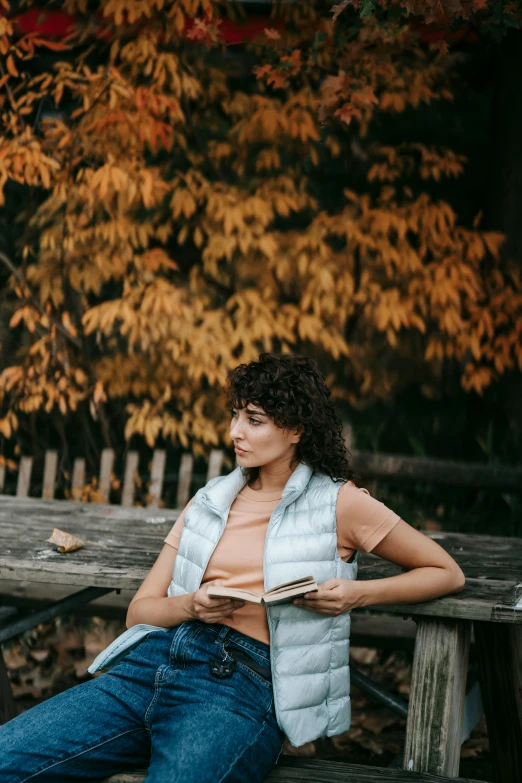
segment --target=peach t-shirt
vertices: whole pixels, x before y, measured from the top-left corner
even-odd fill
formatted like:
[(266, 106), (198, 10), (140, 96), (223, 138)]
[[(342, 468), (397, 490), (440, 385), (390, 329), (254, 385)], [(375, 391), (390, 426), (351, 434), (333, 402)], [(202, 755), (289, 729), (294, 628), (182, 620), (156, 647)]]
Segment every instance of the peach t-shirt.
[[(238, 495), (232, 505), (224, 532), (209, 561), (202, 580), (202, 584), (218, 579), (226, 586), (247, 589), (260, 593), (264, 592), (263, 562), (264, 546), (269, 519), (281, 499), (281, 492), (263, 492), (246, 486)], [(340, 489), (336, 508), (338, 552), (343, 560), (348, 561), (357, 550), (370, 551), (387, 535), (400, 519), (397, 514), (369, 494), (368, 490), (356, 487), (352, 482), (347, 482)], [(270, 641), (265, 605), (247, 603), (220, 622), (269, 645)], [(178, 550), (185, 511), (193, 503), (192, 499), (180, 515), (164, 541)]]

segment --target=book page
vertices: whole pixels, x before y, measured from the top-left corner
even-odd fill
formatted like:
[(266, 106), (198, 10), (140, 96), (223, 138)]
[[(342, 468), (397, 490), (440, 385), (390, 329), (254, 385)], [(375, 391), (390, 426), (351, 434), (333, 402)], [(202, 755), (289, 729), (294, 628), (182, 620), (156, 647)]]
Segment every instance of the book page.
[(308, 584), (310, 583), (315, 584), (315, 580), (313, 576), (307, 576), (278, 585), (265, 592), (265, 595), (269, 595), (277, 591), (278, 591), (295, 586), (299, 586), (303, 584)]
[(237, 599), (248, 601), (252, 603), (262, 603), (262, 596), (251, 591), (238, 588), (229, 588), (224, 586), (210, 585), (207, 590), (207, 594), (211, 597), (238, 598)]
[(309, 584), (308, 587), (304, 586), (300, 587), (295, 587), (286, 591), (282, 591), (269, 596), (265, 594), (264, 602), (268, 605), (276, 605), (285, 603), (289, 603), (295, 598), (310, 592), (317, 592), (318, 588), (317, 586), (310, 588)]

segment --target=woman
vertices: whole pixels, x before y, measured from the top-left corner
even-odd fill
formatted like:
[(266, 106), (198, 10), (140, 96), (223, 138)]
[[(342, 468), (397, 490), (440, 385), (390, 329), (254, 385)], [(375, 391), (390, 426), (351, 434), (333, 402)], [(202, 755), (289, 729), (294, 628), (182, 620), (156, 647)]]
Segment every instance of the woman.
[[(448, 553), (358, 486), (348, 464), (341, 427), (327, 387), (314, 362), (300, 356), (264, 354), (258, 360), (231, 371), (225, 392), (231, 413), (230, 433), (239, 466), (230, 474), (212, 480), (194, 496), (171, 530), (155, 563), (130, 604), (127, 615), (128, 630), (99, 655), (89, 671), (110, 668), (105, 674), (52, 698), (5, 724), (0, 730), (0, 778), (2, 782), (95, 780), (140, 765), (148, 766), (147, 783), (260, 782), (277, 761), (285, 735), (293, 746), (348, 730), (350, 722), (348, 651), (351, 608), (422, 601), (462, 589), (464, 574)], [(208, 585), (216, 582), (262, 592), (278, 584), (309, 574), (314, 576), (320, 589), (293, 602), (272, 607), (207, 596)], [(405, 573), (385, 579), (356, 581), (358, 550), (370, 551), (403, 567)]]

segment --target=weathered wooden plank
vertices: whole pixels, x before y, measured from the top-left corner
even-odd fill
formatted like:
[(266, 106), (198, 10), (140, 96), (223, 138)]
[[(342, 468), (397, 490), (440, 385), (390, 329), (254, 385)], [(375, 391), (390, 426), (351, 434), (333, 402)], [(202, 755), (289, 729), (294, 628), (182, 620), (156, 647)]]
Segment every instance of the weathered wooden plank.
[(82, 490), (85, 485), (86, 465), (84, 458), (75, 458), (73, 466), (73, 470), (71, 486), (71, 490), (72, 500), (75, 501), (79, 500)]
[(141, 507), (124, 508), (115, 504), (98, 504), (60, 500), (45, 501), (38, 498), (19, 498), (15, 496), (3, 495), (0, 499), (0, 518), (8, 523), (9, 519), (15, 532), (19, 524), (19, 519), (25, 519), (36, 524), (45, 517), (52, 519), (58, 517), (74, 519), (106, 519), (110, 518), (122, 522), (131, 519), (137, 522), (141, 521), (145, 528), (155, 520), (176, 519), (180, 511), (176, 509), (145, 509)]
[(352, 461), (354, 469), (364, 477), (381, 478), (392, 478), (399, 481), (423, 481), (427, 483), (455, 486), (466, 486), (522, 493), (522, 471), (517, 468), (494, 465), (487, 465), (432, 459), (422, 457), (358, 451), (352, 451)]
[[(522, 545), (522, 538), (500, 537), (452, 533), (430, 532), (425, 533), (431, 538), (437, 542), (457, 560), (467, 576), (478, 579), (504, 579), (521, 581)], [(381, 559), (374, 556), (364, 558), (364, 564), (361, 564), (361, 575), (364, 579), (362, 572), (371, 569), (377, 573), (386, 567)]]
[[(431, 532), (427, 534), (435, 540), (458, 561), (468, 577), (485, 580), (516, 581), (522, 582), (522, 539), (489, 536), (449, 533)], [(59, 500), (47, 501), (31, 498), (20, 498), (4, 495), (0, 500), (0, 517), (7, 525), (11, 524), (13, 531), (18, 535), (21, 522), (35, 523), (44, 518), (94, 519), (111, 517), (123, 521), (132, 518), (137, 523), (142, 522), (144, 528), (149, 525), (151, 516), (176, 519), (179, 512), (175, 509), (163, 509), (153, 515), (151, 510), (136, 508), (123, 509), (119, 506), (104, 504), (90, 504)], [(377, 557), (366, 553), (362, 555), (360, 569), (361, 578), (380, 578), (391, 574), (394, 567)], [(473, 561), (482, 561), (479, 565)]]
[(56, 451), (47, 450), (45, 453), (43, 482), (42, 489), (42, 498), (47, 499), (51, 499), (54, 497), (58, 460), (58, 456)]
[[(76, 503), (65, 501), (0, 496), (0, 503), (0, 577), (64, 583), (68, 582), (73, 585), (91, 585), (136, 590), (159, 553), (163, 539), (179, 515), (180, 510), (129, 508), (113, 505)], [(508, 552), (492, 537), (486, 537), (486, 544), (469, 542), (482, 536), (454, 536), (438, 540), (461, 564), (467, 579), (466, 585), (460, 593), (420, 604), (378, 607), (383, 611), (409, 615), (452, 617), (518, 624), (522, 623), (522, 607), (519, 602), (522, 579), (522, 542), (517, 539), (508, 539)], [(479, 552), (489, 547), (510, 562), (511, 573), (518, 579), (476, 579), (470, 576), (471, 566), (461, 561), (463, 547)], [(50, 536), (53, 526), (68, 531), (88, 541), (85, 548), (63, 555), (45, 540)], [(400, 568), (364, 553), (361, 558), (360, 578), (380, 578), (401, 572)], [(63, 572), (58, 576), (53, 570), (59, 562)]]
[(107, 502), (109, 498), (111, 486), (111, 475), (113, 468), (115, 457), (115, 453), (113, 449), (106, 448), (102, 450), (99, 479), (99, 490), (105, 502)]
[(182, 455), (179, 472), (176, 504), (179, 509), (184, 509), (190, 498), (190, 492), (193, 468), (193, 456), (187, 453)]
[[(148, 551), (129, 547), (116, 558), (107, 555), (103, 561), (96, 554), (73, 561), (72, 556), (83, 551), (73, 552), (63, 555), (51, 549), (42, 549), (36, 554), (37, 560), (23, 559), (6, 554), (0, 555), (0, 579), (13, 579), (69, 585), (110, 587), (116, 589), (136, 590), (144, 579), (157, 556), (161, 547), (161, 542), (155, 542)], [(515, 616), (506, 605), (503, 611), (497, 612), (492, 600), (486, 601), (477, 601), (472, 599), (459, 605), (458, 599), (441, 598), (436, 601), (408, 605), (378, 606), (373, 608), (401, 615), (412, 614), (427, 617), (442, 617), (486, 620), (498, 622), (511, 622), (522, 623), (522, 615), (519, 611)], [(500, 589), (506, 585), (501, 584), (493, 589), (493, 599), (499, 596)], [(138, 538), (131, 541), (140, 542)]]
[(22, 457), (20, 461), (17, 482), (16, 496), (21, 497), (27, 497), (29, 493), (30, 484), (33, 462), (33, 457)]
[[(433, 775), (424, 773), (407, 772), (397, 769), (364, 766), (338, 761), (281, 755), (277, 764), (264, 779), (264, 783), (320, 783), (388, 783), (455, 783), (479, 783), (468, 779)], [(138, 769), (134, 772), (129, 772), (115, 775), (105, 779), (104, 783), (143, 783), (146, 775), (146, 769)]]
[(156, 508), (158, 507), (162, 492), (166, 458), (166, 451), (155, 449), (153, 455), (149, 492), (148, 491), (149, 499), (147, 505), (149, 507)]
[(419, 771), (439, 775), (457, 776), (459, 769), (463, 712), (465, 697), (471, 626), (469, 621), (421, 618), (419, 622), (415, 646), (404, 756), (404, 766), (407, 771)]
[(481, 682), (482, 698), (485, 710), (495, 783), (519, 783), (522, 779), (522, 630), (520, 626), (495, 625), (485, 622), (476, 622), (474, 626)]
[(223, 463), (224, 458), (224, 454), (222, 450), (215, 449), (210, 452), (208, 464), (207, 478), (207, 482), (213, 478), (220, 476), (221, 474)]
[(121, 505), (127, 507), (133, 505), (135, 492), (135, 477), (138, 471), (139, 459), (139, 454), (135, 451), (130, 451), (127, 455), (125, 464), (124, 477), (124, 481), (121, 499)]

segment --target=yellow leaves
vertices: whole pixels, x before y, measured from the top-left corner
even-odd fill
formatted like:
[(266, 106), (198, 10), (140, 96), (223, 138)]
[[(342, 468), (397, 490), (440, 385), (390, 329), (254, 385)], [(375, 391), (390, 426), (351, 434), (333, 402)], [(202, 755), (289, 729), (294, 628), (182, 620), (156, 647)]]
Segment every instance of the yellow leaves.
[(178, 266), (175, 261), (172, 260), (162, 248), (154, 248), (147, 251), (140, 256), (135, 256), (135, 261), (136, 267), (146, 269), (152, 272), (156, 272), (162, 269), (178, 270)]
[(482, 395), (483, 391), (491, 382), (493, 377), (493, 373), (491, 369), (484, 366), (476, 367), (470, 363), (468, 363), (465, 368), (462, 380), (462, 385), (465, 390), (468, 391), (474, 390), (477, 394)]
[(424, 357), (426, 361), (431, 361), (435, 359), (442, 361), (444, 357), (444, 348), (442, 343), (440, 339), (436, 337), (433, 337), (429, 339), (425, 352)]
[(110, 202), (116, 197), (123, 208), (132, 203), (135, 196), (139, 195), (145, 208), (151, 209), (162, 199), (164, 194), (169, 190), (169, 186), (160, 178), (154, 170), (143, 168), (137, 175), (118, 165), (113, 161), (109, 161), (95, 171), (87, 170), (87, 180), (89, 189), (98, 200)]
[(7, 71), (11, 76), (18, 77), (19, 73), (17, 69), (12, 55), (8, 55), (6, 59), (6, 67)]
[(0, 204), (4, 203), (3, 188), (6, 182), (11, 179), (21, 184), (36, 186), (51, 187), (52, 175), (61, 168), (59, 162), (44, 153), (39, 142), (34, 139), (31, 129), (27, 129), (13, 140), (8, 141), (0, 136)]
[(13, 410), (7, 412), (6, 416), (0, 419), (0, 432), (6, 439), (10, 439), (12, 435), (18, 429), (19, 423), (18, 418)]
[(439, 318), (439, 323), (440, 329), (450, 335), (458, 335), (464, 325), (463, 321), (457, 309), (449, 307), (442, 312)]
[[(392, 288), (381, 291), (379, 301), (374, 311), (373, 316), (376, 328), (380, 331), (393, 332), (399, 331), (403, 326), (407, 327), (414, 324), (415, 321), (422, 324), (422, 320), (417, 316), (411, 312), (411, 303), (407, 300), (402, 300), (400, 292), (398, 288)], [(393, 340), (393, 338), (388, 335), (389, 340)]]
[(275, 238), (272, 234), (265, 234), (258, 240), (257, 245), (258, 249), (269, 259), (273, 259), (277, 252), (278, 248), (278, 244)]
[(198, 226), (197, 226), (194, 231), (193, 236), (193, 241), (196, 247), (200, 248), (203, 244), (204, 240), (204, 236), (202, 231), (200, 227)]
[(97, 381), (93, 393), (93, 400), (96, 405), (107, 401), (107, 397), (104, 390), (102, 381)]
[(469, 232), (466, 250), (466, 256), (467, 260), (475, 262), (480, 261), (484, 258), (486, 251), (485, 243), (478, 233), (474, 232), (474, 233)]
[(10, 391), (23, 382), (24, 376), (23, 368), (19, 366), (12, 366), (3, 370), (0, 376), (0, 386), (7, 391)]
[(34, 333), (36, 326), (40, 320), (40, 314), (32, 305), (25, 305), (14, 312), (14, 313), (9, 322), (9, 326), (14, 329), (22, 321), (24, 321), (30, 333)]
[(76, 328), (73, 324), (71, 320), (69, 312), (63, 312), (61, 317), (62, 323), (67, 332), (73, 336), (77, 336), (78, 332)]
[(505, 241), (505, 235), (498, 232), (485, 232), (482, 234), (482, 238), (489, 252), (495, 259), (499, 257), (501, 247)]
[(276, 146), (266, 148), (260, 151), (256, 159), (255, 167), (258, 172), (273, 170), (278, 170), (281, 165), (280, 156)]
[(189, 218), (197, 211), (197, 203), (191, 191), (186, 188), (179, 187), (174, 190), (170, 203), (170, 205), (174, 219), (178, 219), (182, 216)]
[(322, 320), (314, 315), (302, 314), (299, 319), (297, 325), (297, 330), (299, 337), (303, 340), (309, 340), (314, 343), (323, 326)]
[(272, 143), (276, 141), (278, 137), (285, 129), (285, 122), (280, 110), (280, 103), (261, 96), (255, 96), (250, 100), (251, 106), (249, 114), (239, 121), (236, 126), (235, 131), (237, 135), (237, 140), (239, 144), (246, 144), (258, 141)]
[(83, 387), (88, 382), (88, 377), (86, 373), (80, 368), (76, 368), (73, 372), (73, 376), (74, 380), (78, 386)]

